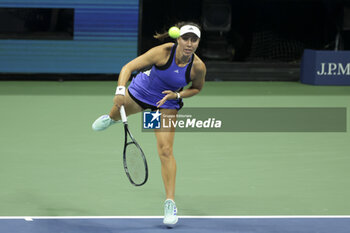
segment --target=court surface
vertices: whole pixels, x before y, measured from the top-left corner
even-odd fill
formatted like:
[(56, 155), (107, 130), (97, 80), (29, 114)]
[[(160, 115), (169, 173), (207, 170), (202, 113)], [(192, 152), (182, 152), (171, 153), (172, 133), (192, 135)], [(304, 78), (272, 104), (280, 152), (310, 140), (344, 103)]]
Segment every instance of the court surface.
[[(157, 154), (154, 134), (141, 132), (141, 114), (129, 117), (129, 127), (146, 154), (149, 163), (150, 177), (146, 185), (137, 188), (130, 185), (122, 167), (123, 128), (118, 124), (102, 132), (93, 132), (90, 125), (98, 116), (108, 113), (111, 108), (116, 82), (0, 82), (0, 161), (0, 229), (14, 229), (13, 232), (50, 232), (75, 232), (80, 225), (85, 233), (100, 227), (99, 232), (154, 232), (164, 230), (160, 219), (60, 219), (65, 216), (134, 216), (153, 217), (162, 215), (164, 194), (160, 172), (160, 164)], [(251, 219), (232, 218), (226, 219), (194, 219), (190, 216), (328, 216), (350, 216), (349, 188), (350, 138), (348, 128), (346, 132), (325, 133), (297, 132), (263, 133), (176, 133), (174, 153), (178, 164), (176, 199), (179, 216), (189, 216), (180, 220), (179, 227), (172, 230), (179, 232), (192, 232), (196, 229), (214, 229), (218, 232), (283, 232), (325, 232), (318, 226), (328, 226), (328, 232), (350, 232), (349, 218), (344, 218)], [(330, 86), (312, 86), (291, 82), (207, 82), (202, 92), (197, 96), (185, 100), (185, 107), (347, 107), (347, 122), (349, 122), (350, 87)], [(36, 219), (29, 221), (13, 218), (17, 216), (52, 216), (58, 219)], [(13, 219), (3, 219), (9, 216)]]
[(180, 218), (180, 222), (174, 228), (168, 228), (161, 223), (162, 219), (159, 217), (146, 218), (138, 217), (106, 217), (67, 217), (61, 218), (43, 217), (19, 219), (0, 219), (1, 232), (32, 233), (59, 233), (63, 232), (68, 233), (98, 233), (137, 232), (144, 233), (163, 232), (167, 232), (171, 229), (171, 232), (188, 233), (199, 232), (203, 233), (220, 232), (232, 232), (269, 233), (273, 232), (296, 233), (307, 233), (311, 232), (324, 233), (332, 232), (333, 233), (348, 233), (350, 225), (350, 217), (311, 217), (307, 216), (305, 217), (238, 217), (184, 217)]

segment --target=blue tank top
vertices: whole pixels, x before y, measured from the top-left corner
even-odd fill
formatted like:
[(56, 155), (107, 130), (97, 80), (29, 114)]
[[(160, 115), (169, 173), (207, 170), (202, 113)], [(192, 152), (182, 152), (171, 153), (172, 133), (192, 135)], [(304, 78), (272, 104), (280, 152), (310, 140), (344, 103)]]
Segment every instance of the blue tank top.
[[(171, 54), (166, 64), (162, 66), (153, 65), (151, 69), (140, 73), (134, 78), (128, 88), (130, 93), (138, 100), (153, 106), (166, 95), (161, 93), (166, 90), (177, 91), (181, 90), (184, 87), (191, 81), (190, 77), (190, 73), (194, 57), (193, 54), (188, 64), (184, 67), (180, 67), (176, 64), (175, 59), (177, 44), (174, 44), (172, 49)], [(169, 100), (164, 103), (160, 108), (175, 109), (180, 109), (181, 100)]]

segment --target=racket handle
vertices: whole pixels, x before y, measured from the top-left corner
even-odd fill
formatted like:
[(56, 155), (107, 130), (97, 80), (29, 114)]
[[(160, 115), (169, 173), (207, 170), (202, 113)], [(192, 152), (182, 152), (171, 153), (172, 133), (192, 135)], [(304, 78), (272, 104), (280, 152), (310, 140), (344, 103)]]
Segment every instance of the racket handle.
[(122, 105), (120, 109), (120, 113), (122, 120), (123, 123), (127, 123), (127, 118), (124, 106)]

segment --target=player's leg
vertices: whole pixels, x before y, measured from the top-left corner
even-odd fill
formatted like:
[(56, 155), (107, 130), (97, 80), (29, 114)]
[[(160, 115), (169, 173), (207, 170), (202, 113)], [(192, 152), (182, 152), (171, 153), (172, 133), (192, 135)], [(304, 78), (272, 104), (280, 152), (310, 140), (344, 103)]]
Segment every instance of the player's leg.
[[(92, 126), (93, 130), (98, 131), (104, 130), (105, 129), (109, 127), (109, 126), (118, 122), (120, 122), (121, 117), (120, 116), (119, 110), (116, 106), (115, 103), (116, 97), (114, 97), (114, 104), (111, 110), (109, 115), (104, 115), (100, 116), (97, 120), (96, 119)], [(140, 112), (143, 110), (130, 96), (128, 91), (126, 91), (125, 96), (125, 101), (124, 105), (126, 114), (127, 116), (133, 114)]]
[[(177, 211), (174, 200), (175, 196), (176, 167), (176, 162), (173, 153), (173, 146), (175, 133), (175, 129), (172, 124), (171, 128), (166, 128), (156, 129), (155, 133), (157, 141), (157, 148), (161, 163), (161, 172), (165, 189), (166, 199), (164, 209), (165, 212), (164, 217), (164, 223), (169, 226), (175, 225), (178, 219), (177, 215)], [(176, 119), (177, 109), (161, 109), (162, 116), (166, 115), (168, 120), (175, 121)]]

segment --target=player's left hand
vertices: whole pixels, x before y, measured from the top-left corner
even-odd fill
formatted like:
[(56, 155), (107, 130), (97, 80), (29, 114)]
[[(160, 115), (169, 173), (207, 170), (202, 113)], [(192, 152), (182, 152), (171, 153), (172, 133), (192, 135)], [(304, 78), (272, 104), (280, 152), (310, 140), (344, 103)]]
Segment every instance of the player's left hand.
[(167, 94), (162, 98), (164, 99), (162, 99), (155, 104), (157, 104), (157, 108), (158, 108), (164, 104), (167, 100), (176, 99), (177, 97), (176, 93), (170, 90), (166, 90), (161, 93), (163, 94)]

